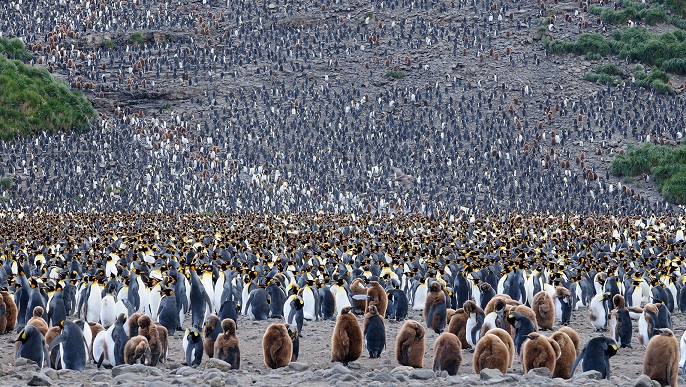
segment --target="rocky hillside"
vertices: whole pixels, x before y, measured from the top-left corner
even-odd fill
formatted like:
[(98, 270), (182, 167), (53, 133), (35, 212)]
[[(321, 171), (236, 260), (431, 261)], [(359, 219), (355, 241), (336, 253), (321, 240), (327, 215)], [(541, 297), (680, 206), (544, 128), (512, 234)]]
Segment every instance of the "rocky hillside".
[[(547, 53), (543, 45), (546, 39), (575, 41), (580, 34), (599, 33), (609, 37), (613, 30), (630, 27), (606, 23), (584, 2), (395, 1), (271, 2), (205, 0), (164, 2), (139, 0), (122, 2), (75, 1), (71, 2), (21, 1), (1, 5), (1, 36), (22, 38), (34, 55), (32, 64), (44, 67), (89, 97), (101, 116), (88, 134), (45, 134), (0, 145), (0, 175), (14, 178), (14, 185), (3, 193), (3, 207), (56, 211), (258, 211), (330, 211), (513, 212), (645, 213), (681, 211), (661, 199), (650, 179), (617, 179), (607, 172), (612, 156), (637, 142), (679, 143), (684, 129), (684, 95), (658, 94), (634, 85), (629, 78), (608, 87), (583, 80), (596, 66), (613, 63), (628, 74), (637, 63), (619, 57)], [(638, 19), (632, 27), (662, 32), (678, 28), (667, 22), (651, 26)], [(684, 79), (672, 75), (670, 82), (678, 93)]]

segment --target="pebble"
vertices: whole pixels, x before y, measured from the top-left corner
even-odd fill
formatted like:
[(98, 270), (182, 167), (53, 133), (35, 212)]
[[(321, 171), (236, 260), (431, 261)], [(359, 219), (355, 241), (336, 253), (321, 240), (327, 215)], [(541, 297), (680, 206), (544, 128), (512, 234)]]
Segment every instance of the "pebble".
[(309, 364), (305, 363), (297, 362), (290, 362), (286, 368), (289, 370), (300, 372), (307, 370), (309, 368)]
[[(642, 374), (634, 381), (633, 386), (634, 387), (654, 387), (656, 382), (650, 379), (651, 378), (644, 374)], [(659, 385), (659, 383), (656, 384)]]
[(349, 369), (341, 364), (336, 364), (329, 370), (329, 374), (331, 375), (342, 374), (349, 374), (353, 372)]
[(590, 370), (576, 375), (572, 378), (575, 381), (580, 379), (584, 379), (601, 380), (602, 378), (602, 374), (598, 371), (594, 370)]
[(409, 376), (411, 379), (426, 380), (431, 379), (435, 377), (434, 371), (430, 369), (420, 368), (419, 368), (412, 371)]
[(372, 380), (387, 384), (395, 383), (398, 380), (391, 375), (391, 374), (384, 372), (380, 372), (375, 375), (371, 378)]
[(219, 359), (213, 358), (208, 358), (203, 360), (198, 368), (200, 370), (205, 370), (211, 368), (217, 369), (225, 372), (231, 370), (231, 364)]
[(50, 368), (45, 368), (43, 369), (39, 372), (52, 380), (57, 380), (60, 378), (59, 377), (57, 373), (54, 369)]
[(535, 368), (530, 370), (527, 374), (528, 375), (540, 376), (549, 378), (551, 376), (551, 372), (549, 368), (543, 367), (538, 367), (540, 368)]
[(479, 376), (481, 381), (482, 380), (488, 380), (496, 378), (501, 378), (503, 374), (500, 370), (494, 369), (482, 369)]
[(51, 379), (45, 375), (39, 374), (35, 375), (33, 375), (29, 381), (27, 383), (28, 386), (50, 386), (53, 384)]
[(414, 369), (413, 367), (405, 366), (400, 366), (393, 368), (390, 373), (397, 378), (398, 373), (406, 376), (410, 374)]

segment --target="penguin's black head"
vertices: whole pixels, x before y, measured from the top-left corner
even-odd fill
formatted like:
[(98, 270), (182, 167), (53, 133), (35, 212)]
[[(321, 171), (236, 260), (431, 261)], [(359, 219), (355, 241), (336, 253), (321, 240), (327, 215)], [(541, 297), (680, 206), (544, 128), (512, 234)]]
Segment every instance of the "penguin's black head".
[(611, 357), (615, 355), (618, 351), (618, 347), (615, 341), (609, 338), (606, 338), (606, 342), (603, 346), (608, 355), (608, 357)]

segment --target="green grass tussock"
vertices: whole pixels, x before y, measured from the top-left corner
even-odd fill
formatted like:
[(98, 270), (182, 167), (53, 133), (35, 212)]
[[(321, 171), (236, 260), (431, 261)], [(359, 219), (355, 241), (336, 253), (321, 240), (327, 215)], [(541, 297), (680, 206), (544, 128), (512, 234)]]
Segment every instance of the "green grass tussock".
[(648, 174), (652, 175), (659, 187), (662, 194), (668, 201), (679, 204), (686, 204), (686, 146), (683, 145), (677, 148), (666, 146), (659, 146), (651, 144), (645, 144), (638, 146), (631, 145), (625, 154), (616, 156), (612, 162), (610, 170), (613, 175), (622, 177)]
[(8, 58), (13, 59), (24, 61), (30, 60), (32, 57), (31, 53), (25, 49), (25, 45), (20, 39), (16, 38), (14, 39), (0, 38), (0, 54), (1, 54)]
[(64, 131), (68, 130), (87, 131), (90, 125), (89, 120), (97, 114), (90, 103), (82, 94), (71, 91), (65, 83), (55, 80), (45, 69), (31, 67), (17, 60), (10, 60), (0, 54), (0, 137), (5, 140), (13, 139), (17, 135), (27, 135), (43, 131)]

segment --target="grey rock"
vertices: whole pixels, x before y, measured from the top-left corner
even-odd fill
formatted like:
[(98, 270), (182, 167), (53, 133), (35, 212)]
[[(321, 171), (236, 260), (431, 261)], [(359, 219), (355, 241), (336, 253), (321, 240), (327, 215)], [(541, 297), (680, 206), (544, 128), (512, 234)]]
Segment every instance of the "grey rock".
[(208, 358), (203, 360), (198, 368), (200, 370), (204, 370), (212, 368), (220, 370), (225, 372), (231, 370), (231, 364), (219, 359), (213, 358)]
[(112, 377), (116, 377), (123, 374), (135, 373), (136, 374), (145, 374), (145, 375), (149, 374), (149, 367), (141, 364), (137, 364), (133, 365), (120, 365), (116, 366), (111, 369)]
[(226, 385), (238, 385), (238, 380), (234, 378), (226, 378), (224, 381)]
[(372, 380), (387, 384), (395, 383), (398, 380), (391, 375), (391, 374), (384, 372), (380, 372), (375, 375), (371, 378)]
[(641, 374), (633, 383), (633, 387), (653, 387), (653, 382), (650, 377), (644, 374)]
[(528, 375), (540, 376), (545, 377), (550, 377), (551, 375), (551, 370), (545, 367), (538, 367), (540, 368), (536, 368), (529, 370)]
[(48, 377), (45, 375), (37, 374), (39, 375), (33, 375), (29, 381), (27, 383), (28, 386), (51, 386), (52, 384), (52, 380)]
[(358, 379), (355, 375), (348, 373), (350, 374), (344, 374), (332, 375), (332, 379), (334, 378), (338, 380), (339, 381), (349, 381), (353, 382), (358, 380)]
[(139, 375), (131, 374), (121, 374), (114, 378), (115, 382), (118, 384), (120, 384), (128, 382), (132, 382), (132, 383), (136, 382), (140, 382), (140, 377)]
[(393, 376), (397, 377), (397, 374), (408, 375), (415, 369), (413, 367), (405, 366), (399, 366), (397, 367), (396, 367), (392, 370), (390, 372)]
[(482, 369), (480, 373), (480, 380), (488, 380), (496, 378), (500, 378), (503, 375), (501, 371), (496, 369)]
[(330, 375), (343, 374), (348, 374), (353, 372), (348, 368), (339, 363), (330, 368)]
[(419, 368), (412, 371), (409, 376), (411, 379), (426, 380), (430, 379), (435, 377), (433, 370), (423, 368)]
[(300, 372), (307, 370), (309, 368), (309, 364), (305, 363), (297, 362), (290, 362), (286, 368), (289, 370)]
[(162, 381), (157, 380), (159, 381), (154, 381), (147, 384), (147, 387), (168, 387), (170, 383)]
[(594, 370), (590, 370), (579, 374), (576, 374), (573, 378), (573, 380), (586, 379), (597, 380), (601, 380), (602, 378), (602, 374), (598, 371)]
[(50, 368), (43, 368), (40, 373), (46, 376), (52, 380), (54, 381), (59, 379), (57, 372), (54, 369)]
[(183, 366), (177, 370), (175, 374), (178, 375), (185, 376), (189, 376), (194, 374), (198, 372), (197, 370), (191, 367), (187, 366)]
[(212, 387), (222, 387), (224, 384), (223, 380), (221, 378), (217, 377), (214, 378), (209, 381), (209, 386)]

